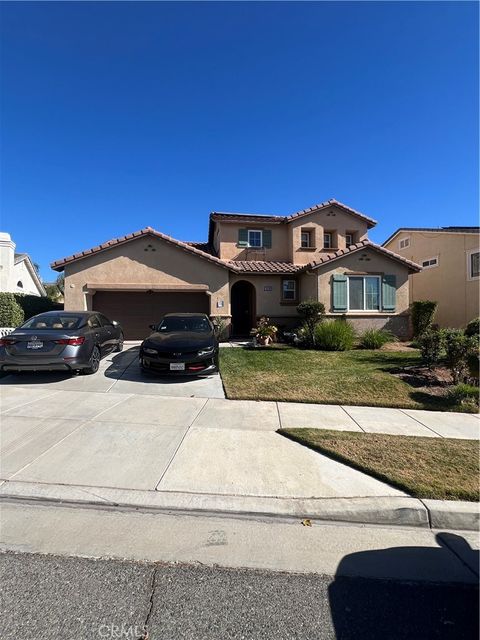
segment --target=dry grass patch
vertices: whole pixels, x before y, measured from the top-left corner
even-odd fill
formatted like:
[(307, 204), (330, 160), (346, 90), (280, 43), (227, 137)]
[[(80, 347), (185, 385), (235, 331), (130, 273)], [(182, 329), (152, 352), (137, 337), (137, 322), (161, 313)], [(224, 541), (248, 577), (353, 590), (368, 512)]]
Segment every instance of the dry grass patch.
[(479, 501), (479, 442), (472, 440), (448, 439), (372, 434), (314, 429), (286, 429), (278, 431), (283, 435), (313, 449), (402, 490), (415, 497), (433, 499)]

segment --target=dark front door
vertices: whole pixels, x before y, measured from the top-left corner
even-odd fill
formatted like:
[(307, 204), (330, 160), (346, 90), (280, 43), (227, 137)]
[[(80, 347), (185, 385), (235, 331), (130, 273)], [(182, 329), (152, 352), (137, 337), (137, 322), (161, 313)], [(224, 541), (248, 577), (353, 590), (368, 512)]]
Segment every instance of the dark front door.
[(232, 325), (232, 334), (235, 336), (248, 336), (255, 323), (255, 287), (250, 282), (244, 281), (239, 281), (232, 286), (231, 293)]

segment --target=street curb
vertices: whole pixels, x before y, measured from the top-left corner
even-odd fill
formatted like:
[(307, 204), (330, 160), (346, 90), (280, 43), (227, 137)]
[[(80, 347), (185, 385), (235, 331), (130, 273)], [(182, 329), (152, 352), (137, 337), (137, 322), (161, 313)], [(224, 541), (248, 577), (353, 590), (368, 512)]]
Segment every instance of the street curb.
[[(8, 481), (0, 485), (0, 499), (6, 500), (94, 507), (104, 509), (131, 509), (151, 512), (203, 514), (252, 518), (264, 516), (362, 524), (430, 528), (431, 518), (427, 507), (419, 500), (406, 496), (350, 498), (284, 498), (153, 491), (127, 490), (107, 488), (74, 486)], [(455, 519), (456, 514), (469, 513), (456, 504), (454, 511), (443, 510), (444, 518), (449, 514), (448, 528), (476, 529), (479, 521), (466, 517)], [(440, 513), (440, 509), (435, 505), (434, 514)], [(436, 514), (435, 522), (441, 522)]]
[(430, 515), (431, 527), (434, 529), (450, 529), (473, 530), (477, 531), (480, 527), (480, 504), (475, 502), (429, 500), (422, 500)]

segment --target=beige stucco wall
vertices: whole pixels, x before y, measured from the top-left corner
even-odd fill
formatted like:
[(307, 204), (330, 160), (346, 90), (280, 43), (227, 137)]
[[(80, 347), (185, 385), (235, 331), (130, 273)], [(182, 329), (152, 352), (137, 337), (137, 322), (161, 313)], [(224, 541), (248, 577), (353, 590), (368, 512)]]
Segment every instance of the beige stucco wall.
[[(323, 253), (340, 248), (345, 248), (346, 244), (345, 237), (346, 233), (353, 233), (354, 243), (367, 238), (367, 224), (363, 221), (332, 205), (331, 209), (315, 212), (288, 223), (268, 224), (259, 224), (217, 221), (214, 236), (214, 245), (220, 258), (228, 260), (257, 260), (293, 262), (297, 264), (305, 264), (317, 258)], [(258, 251), (237, 246), (239, 229), (269, 229), (272, 233), (272, 248)], [(301, 249), (301, 232), (303, 228), (311, 230), (315, 246), (315, 251)], [(323, 236), (324, 230), (334, 232), (334, 240), (335, 246), (328, 250), (323, 250)]]
[[(469, 280), (467, 270), (467, 256), (468, 252), (479, 248), (480, 234), (409, 231), (400, 233), (387, 244), (386, 248), (420, 264), (425, 260), (438, 256), (438, 266), (424, 269), (419, 273), (410, 276), (410, 300), (434, 300), (439, 302), (435, 320), (441, 327), (463, 327), (472, 319), (479, 315), (479, 279)], [(407, 236), (410, 240), (410, 246), (400, 250), (399, 242)]]
[[(409, 299), (408, 268), (400, 263), (392, 260), (371, 249), (365, 249), (346, 256), (342, 259), (316, 269), (319, 300), (324, 303), (327, 312), (333, 314), (331, 290), (331, 279), (334, 274), (352, 274), (395, 275), (397, 289), (395, 314), (385, 314), (389, 315), (396, 315), (408, 313), (409, 309)], [(346, 314), (353, 317), (361, 315), (379, 316), (379, 312), (358, 312), (354, 311)]]
[[(217, 228), (219, 232), (216, 250), (219, 252), (219, 258), (227, 260), (252, 260), (283, 261), (287, 260), (287, 233), (285, 224), (252, 224), (247, 222), (239, 223), (217, 221)], [(239, 229), (258, 230), (269, 229), (272, 234), (272, 247), (268, 249), (256, 250), (238, 246), (238, 237)]]
[[(288, 231), (289, 261), (300, 264), (305, 264), (314, 260), (322, 254), (346, 247), (346, 233), (353, 233), (355, 243), (367, 238), (367, 224), (363, 221), (336, 207), (330, 209), (315, 212), (292, 221), (287, 225)], [(313, 236), (316, 251), (301, 249), (301, 231), (310, 229)], [(333, 247), (327, 250), (323, 250), (324, 238), (324, 232), (333, 232)]]
[[(144, 236), (82, 259), (65, 267), (65, 309), (70, 310), (91, 308), (91, 296), (86, 289), (86, 285), (116, 285), (120, 284), (132, 285), (132, 289), (140, 284), (157, 288), (162, 285), (169, 287), (192, 285), (206, 285), (211, 293), (210, 300), (211, 314), (222, 316), (228, 314), (229, 302), (228, 270), (176, 247), (154, 236)], [(223, 307), (217, 306), (223, 302)]]

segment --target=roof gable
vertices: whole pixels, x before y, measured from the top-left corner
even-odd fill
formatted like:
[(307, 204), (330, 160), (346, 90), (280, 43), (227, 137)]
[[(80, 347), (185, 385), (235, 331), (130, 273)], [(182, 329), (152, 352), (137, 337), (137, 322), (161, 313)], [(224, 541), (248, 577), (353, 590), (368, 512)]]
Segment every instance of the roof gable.
[(177, 240), (150, 227), (147, 227), (143, 229), (108, 241), (100, 245), (66, 257), (55, 261), (50, 264), (51, 268), (57, 271), (62, 271), (66, 265), (99, 253), (145, 236), (151, 236), (159, 238), (172, 245), (224, 268), (228, 268), (227, 264), (215, 256), (198, 248), (194, 244), (190, 244)]
[(334, 253), (326, 254), (320, 257), (320, 259), (309, 263), (304, 269), (305, 270), (315, 269), (337, 260), (341, 259), (344, 257), (366, 249), (370, 249), (402, 264), (408, 268), (412, 272), (418, 272), (422, 270), (421, 266), (387, 249), (368, 240), (364, 240), (345, 249), (341, 249)]

